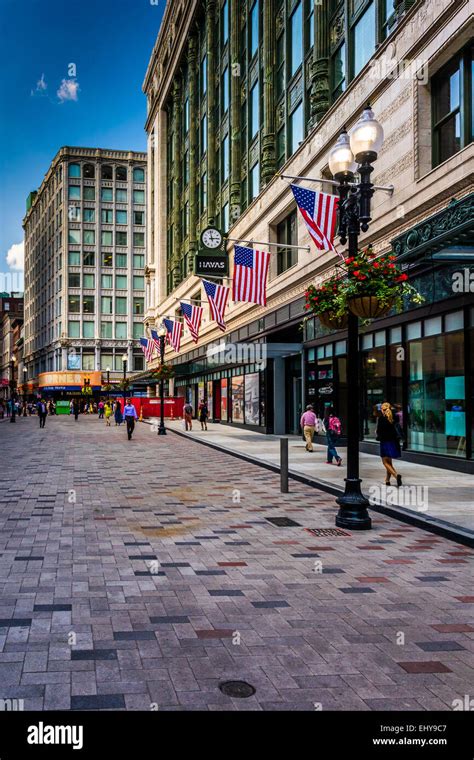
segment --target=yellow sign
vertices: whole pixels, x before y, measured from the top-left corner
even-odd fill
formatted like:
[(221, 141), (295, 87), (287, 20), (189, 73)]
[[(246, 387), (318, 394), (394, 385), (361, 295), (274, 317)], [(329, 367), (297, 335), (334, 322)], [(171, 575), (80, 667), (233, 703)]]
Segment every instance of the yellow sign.
[(90, 380), (90, 386), (102, 386), (102, 374), (100, 371), (86, 372), (70, 372), (63, 372), (43, 373), (39, 375), (39, 388), (48, 387), (59, 387), (76, 386), (84, 387), (86, 379)]

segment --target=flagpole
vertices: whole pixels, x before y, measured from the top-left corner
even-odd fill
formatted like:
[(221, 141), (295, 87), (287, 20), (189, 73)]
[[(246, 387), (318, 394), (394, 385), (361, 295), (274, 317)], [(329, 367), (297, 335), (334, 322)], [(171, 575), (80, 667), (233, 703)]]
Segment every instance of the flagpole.
[[(278, 176), (282, 179), (302, 180), (307, 181), (330, 185), (334, 186), (339, 187), (339, 183), (336, 181), (323, 178), (308, 177), (304, 176), (300, 176), (286, 175), (282, 174)], [(388, 192), (391, 196), (394, 191), (394, 186), (392, 185), (383, 186), (373, 185), (373, 189), (382, 190), (380, 191)], [(359, 187), (358, 183), (351, 182), (347, 183), (347, 187)]]
[(244, 240), (230, 238), (226, 238), (227, 241), (242, 244), (246, 242), (249, 246), (254, 244), (268, 246), (274, 246), (284, 248), (289, 248), (305, 250), (308, 252), (310, 251), (310, 246), (301, 246), (293, 244), (279, 243), (275, 242), (248, 240), (250, 239)]

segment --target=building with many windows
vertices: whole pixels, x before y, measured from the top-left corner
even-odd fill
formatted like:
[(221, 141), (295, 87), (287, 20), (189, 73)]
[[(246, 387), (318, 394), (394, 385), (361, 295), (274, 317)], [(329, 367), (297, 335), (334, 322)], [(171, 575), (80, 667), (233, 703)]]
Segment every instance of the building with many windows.
[(16, 384), (20, 381), (23, 374), (19, 354), (20, 332), (23, 324), (23, 311), (24, 301), (22, 293), (0, 293), (0, 400), (4, 401), (10, 397), (10, 385), (12, 381)]
[[(300, 181), (302, 185), (332, 193), (327, 157), (344, 126), (351, 130), (369, 101), (386, 135), (371, 178), (379, 186), (393, 185), (393, 193), (375, 192), (370, 230), (361, 236), (361, 245), (371, 243), (376, 254), (393, 250), (427, 299), (423, 305), (360, 326), (362, 447), (375, 452), (375, 424), (381, 400), (390, 399), (402, 412), (409, 457), (439, 462), (448, 467), (473, 468), (474, 392), (472, 352), (474, 345), (474, 286), (467, 272), (464, 286), (456, 286), (467, 254), (474, 253), (473, 47), (472, 12), (466, 0), (235, 0), (175, 0), (168, 2), (143, 85), (148, 101), (148, 184), (147, 322), (157, 324), (164, 315), (180, 318), (179, 300), (206, 301), (201, 280), (193, 273), (202, 230), (215, 225), (229, 238), (224, 244), (232, 262), (232, 240), (280, 242), (272, 250), (266, 307), (230, 302), (226, 310), (227, 331), (224, 337), (205, 309), (199, 344), (195, 346), (186, 328), (179, 355), (167, 351), (176, 368), (175, 390), (195, 402), (206, 395), (213, 420), (274, 433), (298, 432), (301, 407), (312, 401), (321, 413), (331, 404), (344, 421), (349, 413), (345, 331), (329, 331), (316, 319), (304, 320), (304, 291), (309, 283), (322, 280), (335, 270), (336, 255), (315, 249), (297, 209), (289, 184), (280, 176), (313, 177), (317, 182)], [(255, 360), (257, 351), (240, 352), (240, 361), (220, 353), (218, 362), (208, 349), (221, 338), (229, 344), (265, 345), (265, 368)]]
[[(139, 347), (145, 306), (146, 187), (146, 154), (127, 151), (63, 147), (58, 151), (38, 191), (30, 194), (24, 219), (25, 241), (25, 359), (30, 383), (37, 383), (52, 393), (81, 384), (83, 377), (92, 372), (122, 373), (125, 355), (129, 372), (143, 370), (143, 355)], [(56, 373), (75, 372), (74, 383)], [(53, 382), (45, 373), (55, 373)]]

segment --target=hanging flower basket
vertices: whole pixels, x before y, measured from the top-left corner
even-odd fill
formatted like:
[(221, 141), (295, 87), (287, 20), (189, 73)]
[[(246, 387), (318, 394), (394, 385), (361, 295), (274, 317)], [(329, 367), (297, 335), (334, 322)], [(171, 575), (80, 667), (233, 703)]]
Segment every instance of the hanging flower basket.
[(384, 316), (389, 312), (394, 304), (394, 299), (390, 299), (388, 302), (380, 299), (376, 296), (368, 295), (363, 296), (357, 296), (348, 298), (348, 307), (352, 313), (363, 319), (372, 319)]
[(158, 381), (165, 381), (171, 379), (175, 374), (173, 366), (168, 364), (163, 364), (155, 369), (150, 373), (152, 378)]
[(346, 328), (348, 323), (348, 318), (347, 314), (338, 315), (330, 311), (328, 311), (318, 314), (321, 324), (328, 328), (333, 329), (340, 330)]

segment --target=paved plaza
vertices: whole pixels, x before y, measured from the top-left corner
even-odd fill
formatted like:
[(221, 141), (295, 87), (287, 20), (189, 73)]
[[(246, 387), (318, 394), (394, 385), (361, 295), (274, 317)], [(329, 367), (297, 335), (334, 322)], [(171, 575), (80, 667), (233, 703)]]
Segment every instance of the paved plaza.
[[(50, 417), (41, 431), (36, 418), (0, 423), (0, 446), (3, 474), (0, 484), (0, 699), (24, 699), (24, 709), (207, 710), (449, 710), (474, 695), (474, 605), (471, 549), (373, 512), (373, 531), (331, 536), (336, 509), (333, 496), (293, 480), (289, 495), (279, 494), (279, 475), (170, 432), (159, 438), (150, 425), (138, 424), (133, 441), (127, 442), (125, 428), (107, 427), (95, 417), (74, 419)], [(218, 686), (234, 679), (253, 685), (256, 693), (245, 699), (225, 695)]]

